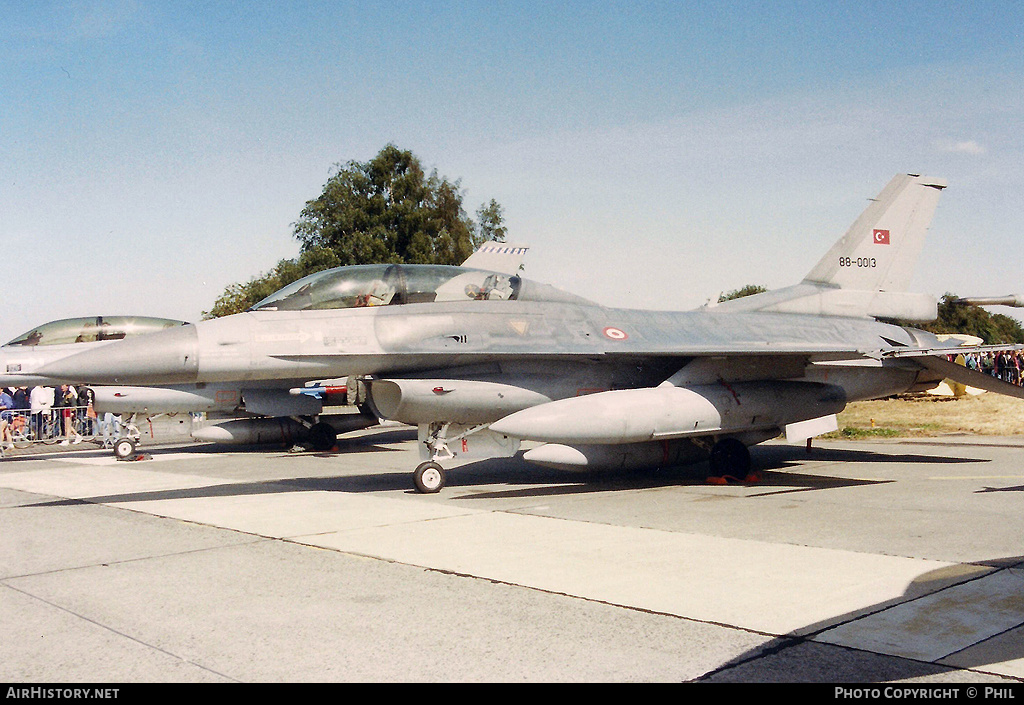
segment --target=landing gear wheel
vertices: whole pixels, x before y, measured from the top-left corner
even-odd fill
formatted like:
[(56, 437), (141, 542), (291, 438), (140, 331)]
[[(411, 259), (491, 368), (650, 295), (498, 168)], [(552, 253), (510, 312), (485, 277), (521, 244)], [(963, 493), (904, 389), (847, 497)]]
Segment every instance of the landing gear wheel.
[(336, 444), (337, 434), (334, 428), (323, 421), (312, 426), (309, 430), (309, 436), (313, 449), (319, 451), (327, 451), (333, 448)]
[(429, 461), (419, 465), (414, 472), (413, 477), (416, 488), (420, 493), (435, 493), (439, 491), (444, 487), (446, 479), (444, 470), (437, 462)]
[(135, 454), (137, 445), (135, 440), (129, 437), (117, 439), (113, 446), (114, 453), (117, 458), (121, 460), (128, 458)]
[(716, 443), (712, 448), (709, 461), (710, 469), (710, 475), (719, 477), (730, 476), (742, 481), (749, 473), (751, 464), (749, 451), (743, 443), (733, 438), (727, 438)]

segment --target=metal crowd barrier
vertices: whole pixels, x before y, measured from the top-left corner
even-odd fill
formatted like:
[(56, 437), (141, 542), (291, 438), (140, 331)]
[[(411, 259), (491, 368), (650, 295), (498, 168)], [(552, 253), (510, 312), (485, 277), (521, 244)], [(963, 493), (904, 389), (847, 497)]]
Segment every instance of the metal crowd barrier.
[[(1004, 364), (1001, 368), (996, 366), (993, 361), (983, 364), (982, 360), (979, 356), (972, 354), (964, 355), (965, 361), (965, 365), (971, 369), (997, 378), (1008, 383), (1020, 386), (1024, 386), (1024, 367), (1020, 367), (1024, 362), (1024, 357), (1016, 356), (1017, 365), (1008, 365)], [(973, 357), (971, 361), (966, 360), (969, 357)]]
[(123, 423), (120, 418), (111, 414), (96, 414), (88, 406), (58, 407), (34, 413), (29, 410), (0, 410), (0, 418), (8, 423), (0, 442), (0, 453), (11, 448), (25, 449), (37, 444), (54, 445), (78, 445), (85, 440), (110, 448), (118, 438), (130, 433), (131, 427)]

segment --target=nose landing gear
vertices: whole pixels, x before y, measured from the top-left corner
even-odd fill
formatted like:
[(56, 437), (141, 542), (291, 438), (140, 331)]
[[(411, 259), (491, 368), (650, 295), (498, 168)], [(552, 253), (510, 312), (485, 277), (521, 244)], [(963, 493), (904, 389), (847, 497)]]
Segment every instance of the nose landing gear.
[(445, 471), (441, 465), (433, 461), (427, 461), (419, 465), (415, 470), (413, 476), (414, 483), (417, 490), (422, 493), (435, 493), (440, 491), (444, 487), (446, 480)]

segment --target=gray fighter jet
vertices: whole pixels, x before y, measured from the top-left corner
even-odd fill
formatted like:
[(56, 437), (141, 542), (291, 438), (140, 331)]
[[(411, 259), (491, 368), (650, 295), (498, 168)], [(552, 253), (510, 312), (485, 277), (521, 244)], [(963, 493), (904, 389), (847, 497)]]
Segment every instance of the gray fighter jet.
[(188, 324), (184, 321), (147, 317), (123, 316), (92, 316), (51, 321), (18, 336), (0, 348), (0, 386), (30, 386), (53, 383), (49, 379), (36, 375), (34, 371), (47, 363), (90, 348), (119, 340)]
[[(124, 427), (129, 432), (113, 444), (115, 454), (124, 458), (134, 453), (138, 436), (136, 418), (179, 413), (204, 412), (217, 419), (191, 431), (196, 440), (224, 443), (250, 443), (307, 442), (318, 451), (333, 447), (338, 434), (363, 429), (380, 421), (365, 404), (365, 386), (355, 382), (350, 388), (346, 379), (315, 380), (291, 389), (236, 379), (209, 383), (204, 382), (164, 385), (93, 385), (95, 412), (130, 416)], [(36, 374), (36, 370), (47, 363), (127, 337), (133, 337), (188, 324), (184, 321), (130, 316), (95, 316), (52, 321), (21, 335), (0, 348), (0, 386), (29, 386), (54, 384), (54, 380)], [(484, 243), (463, 263), (464, 267), (484, 268), (510, 275), (520, 270), (529, 247), (491, 241)], [(326, 405), (358, 407), (360, 413), (320, 414)]]
[(413, 472), (419, 491), (436, 492), (444, 486), (446, 465), (480, 457), (512, 456), (527, 441), (526, 460), (566, 469), (677, 465), (710, 457), (710, 473), (745, 477), (751, 461), (747, 447), (783, 433), (795, 443), (836, 428), (835, 416), (847, 403), (933, 386), (943, 378), (1023, 398), (1023, 389), (949, 362), (949, 353), (970, 350), (920, 330), (879, 322), (878, 317), (923, 321), (936, 318), (936, 299), (906, 290), (945, 181), (914, 175), (897, 175), (807, 276), (797, 285), (686, 312), (624, 310), (598, 305), (557, 288), (511, 274), (464, 267), (396, 265), (342, 267), (302, 278), (243, 313), (112, 344), (47, 364), (39, 372), (54, 379), (109, 384), (214, 384), (237, 379), (250, 389), (299, 389), (309, 380), (343, 377), (360, 379), (367, 386), (369, 403), (380, 417), (418, 426), (423, 462)]
[[(109, 343), (189, 324), (185, 321), (139, 316), (88, 316), (51, 321), (18, 336), (0, 348), (0, 386), (23, 387), (52, 385), (54, 381), (35, 373), (41, 366), (84, 350), (95, 349)], [(176, 413), (190, 411), (231, 411), (240, 404), (239, 389), (199, 389), (193, 385), (171, 388), (94, 387), (94, 409), (99, 413), (140, 414)], [(114, 445), (118, 455), (127, 455), (134, 451), (137, 432), (133, 420), (124, 425), (126, 437)]]
[[(150, 418), (165, 414), (202, 412), (226, 419), (213, 422), (194, 430), (195, 439), (224, 443), (307, 442), (321, 451), (334, 445), (337, 434), (364, 428), (378, 422), (371, 414), (336, 414), (313, 422), (308, 418), (319, 415), (325, 402), (339, 407), (354, 402), (343, 381), (326, 381), (305, 387), (293, 394), (284, 389), (276, 393), (254, 390), (243, 395), (241, 385), (234, 383), (151, 386), (93, 386), (93, 408), (99, 414), (110, 413), (126, 417), (121, 429), (124, 435), (111, 441), (116, 456), (126, 457), (134, 453), (139, 436), (137, 417)], [(91, 316), (51, 321), (17, 337), (0, 348), (0, 387), (25, 387), (54, 384), (53, 380), (35, 374), (38, 368), (52, 361), (115, 341), (186, 325), (185, 321), (137, 316)], [(256, 415), (257, 411), (275, 411), (282, 415), (278, 419)]]

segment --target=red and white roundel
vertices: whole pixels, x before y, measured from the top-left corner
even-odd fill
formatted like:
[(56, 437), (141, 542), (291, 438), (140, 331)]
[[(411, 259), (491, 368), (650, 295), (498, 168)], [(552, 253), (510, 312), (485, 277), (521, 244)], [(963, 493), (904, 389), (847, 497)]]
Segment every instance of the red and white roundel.
[(618, 328), (612, 327), (607, 327), (603, 329), (603, 334), (610, 339), (615, 340), (624, 340), (628, 338), (628, 334)]

